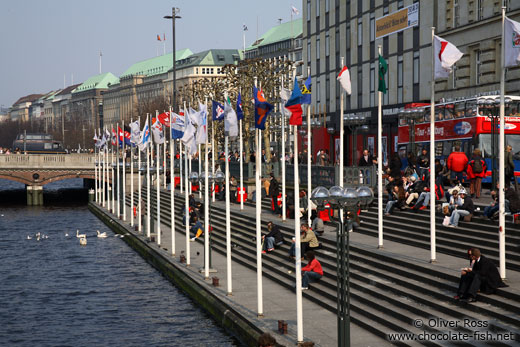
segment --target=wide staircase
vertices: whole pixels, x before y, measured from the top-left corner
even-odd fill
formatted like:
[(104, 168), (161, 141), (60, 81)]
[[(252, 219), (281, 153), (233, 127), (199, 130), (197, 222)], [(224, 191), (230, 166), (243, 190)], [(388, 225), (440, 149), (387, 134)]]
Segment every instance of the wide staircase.
[[(428, 263), (361, 244), (350, 243), (350, 302), (352, 322), (386, 340), (389, 332), (419, 333), (424, 330), (430, 333), (441, 333), (449, 330), (472, 334), (483, 329), (468, 327), (461, 323), (457, 328), (433, 327), (425, 324), (420, 328), (413, 324), (415, 319), (447, 321), (487, 321), (491, 333), (514, 332), (516, 341), (494, 341), (492, 345), (516, 345), (520, 338), (520, 295), (510, 288), (501, 289), (494, 295), (479, 295), (479, 302), (472, 304), (457, 302), (452, 298), (458, 287), (459, 277), (456, 272), (440, 267), (432, 267)], [(438, 226), (438, 251), (463, 258), (468, 247), (480, 247), (484, 254), (495, 260), (499, 256), (493, 250), (498, 249), (496, 226), (491, 222), (474, 219), (473, 223), (461, 223), (460, 228), (454, 229)], [(320, 241), (323, 247), (316, 252), (326, 274), (319, 282), (311, 284), (310, 290), (302, 292), (304, 298), (320, 305), (325, 309), (335, 313), (337, 308), (336, 243), (334, 237), (321, 237)], [(423, 211), (418, 213), (404, 211), (385, 218), (385, 239), (399, 242), (416, 247), (429, 248), (429, 215)], [(286, 243), (263, 257), (263, 276), (274, 281), (287, 290), (294, 291), (294, 261), (288, 257), (289, 248), (294, 232), (293, 223), (278, 223)], [(231, 219), (233, 260), (256, 272), (255, 215), (234, 213)], [(225, 226), (225, 209), (223, 203), (212, 203), (211, 207), (212, 249), (222, 254), (226, 253)], [(377, 204), (362, 214), (362, 223), (357, 232), (377, 237)], [(518, 253), (514, 248), (517, 237), (513, 235), (507, 238), (509, 268), (517, 270), (520, 265)], [(161, 191), (161, 212), (163, 224), (170, 225), (170, 192)], [(177, 194), (175, 207), (176, 225), (182, 225), (184, 197)], [(266, 199), (262, 201), (263, 210), (270, 210), (270, 201)], [(429, 345), (447, 345), (442, 341), (423, 342)], [(151, 203), (155, 206), (156, 196), (155, 190), (151, 195)], [(265, 234), (267, 221), (264, 214), (262, 230)], [(399, 345), (416, 345), (416, 342), (398, 342)], [(508, 230), (512, 230), (515, 225), (508, 225)], [(475, 345), (471, 343), (457, 343), (464, 345)], [(443, 220), (439, 216), (438, 225)], [(129, 205), (129, 196), (125, 201)]]

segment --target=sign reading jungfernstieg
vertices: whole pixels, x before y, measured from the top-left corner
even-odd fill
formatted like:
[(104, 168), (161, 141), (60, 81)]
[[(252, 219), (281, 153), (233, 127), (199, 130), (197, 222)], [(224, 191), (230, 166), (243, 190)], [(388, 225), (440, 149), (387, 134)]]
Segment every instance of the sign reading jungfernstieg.
[(377, 19), (375, 24), (376, 28), (376, 39), (384, 37), (389, 35), (393, 33), (399, 32), (406, 29), (410, 27), (417, 26), (419, 23), (419, 3), (414, 4), (397, 11)]

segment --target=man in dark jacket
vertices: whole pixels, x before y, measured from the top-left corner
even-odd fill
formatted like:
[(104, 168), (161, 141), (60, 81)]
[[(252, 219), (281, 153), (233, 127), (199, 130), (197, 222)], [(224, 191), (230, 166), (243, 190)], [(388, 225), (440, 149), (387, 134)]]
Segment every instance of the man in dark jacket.
[(363, 154), (359, 160), (358, 165), (359, 166), (371, 166), (377, 163), (377, 162), (366, 148), (363, 152)]
[(452, 213), (450, 217), (450, 222), (449, 227), (457, 227), (460, 217), (463, 216), (463, 217), (474, 213), (474, 206), (473, 202), (471, 198), (463, 188), (459, 193), (459, 195), (464, 201), (461, 207), (456, 206)]
[(269, 233), (265, 235), (262, 236), (262, 240), (264, 241), (264, 248), (262, 252), (263, 253), (270, 252), (274, 250), (275, 245), (279, 246), (283, 244), (284, 240), (283, 235), (276, 224), (275, 226), (273, 222), (268, 222), (267, 226)]
[(420, 179), (424, 180), (428, 180), (427, 179), (429, 168), (429, 156), (428, 152), (426, 148), (423, 148), (421, 154), (418, 158), (419, 174)]
[(495, 293), (497, 288), (508, 286), (502, 282), (500, 275), (496, 267), (491, 260), (481, 255), (480, 249), (472, 248), (470, 256), (471, 264), (469, 268), (462, 268), (461, 277), (457, 294), (454, 298), (457, 300), (462, 299), (467, 299), (468, 302), (475, 302), (477, 299), (477, 293), (479, 290), (483, 293), (487, 294), (491, 294)]
[(281, 210), (279, 205), (278, 204), (278, 196), (280, 193), (280, 188), (279, 184), (277, 180), (274, 176), (272, 176), (270, 181), (269, 190), (269, 197), (271, 197), (271, 201), (272, 203), (271, 205), (273, 213), (279, 215), (281, 214)]

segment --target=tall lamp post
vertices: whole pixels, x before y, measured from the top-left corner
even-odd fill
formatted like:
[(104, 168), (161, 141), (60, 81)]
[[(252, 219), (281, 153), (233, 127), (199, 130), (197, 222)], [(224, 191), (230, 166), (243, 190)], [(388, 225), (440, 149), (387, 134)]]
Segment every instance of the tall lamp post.
[(175, 38), (176, 40), (175, 23), (176, 19), (182, 18), (176, 14), (181, 13), (179, 8), (172, 7), (172, 16), (164, 16), (163, 18), (172, 20), (172, 43), (173, 47), (172, 56), (172, 98), (171, 105), (173, 110), (175, 111), (176, 95), (176, 49)]
[[(342, 347), (346, 346), (350, 347), (350, 310), (349, 257), (349, 234), (345, 228), (344, 218), (338, 218), (337, 240), (337, 308), (337, 322), (338, 346)], [(332, 209), (344, 210), (354, 212), (357, 207), (370, 204), (373, 199), (373, 192), (367, 187), (363, 186), (356, 189), (347, 187), (334, 186), (329, 189), (319, 186), (312, 191), (311, 200), (320, 208), (329, 203)], [(352, 219), (347, 217), (347, 229), (350, 229)]]

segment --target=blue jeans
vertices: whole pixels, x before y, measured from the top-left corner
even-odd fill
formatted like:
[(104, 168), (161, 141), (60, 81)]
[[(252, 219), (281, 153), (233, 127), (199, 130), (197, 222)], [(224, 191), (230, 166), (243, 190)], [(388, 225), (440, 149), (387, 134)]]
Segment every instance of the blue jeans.
[(453, 210), (452, 214), (450, 218), (450, 224), (453, 225), (457, 226), (460, 218), (460, 216), (466, 216), (470, 214), (470, 212), (465, 210)]
[(265, 237), (265, 241), (266, 249), (270, 249), (274, 248), (274, 244), (275, 238), (273, 237)]
[(397, 200), (390, 200), (392, 201), (388, 201), (386, 206), (385, 209), (385, 213), (391, 213), (392, 208), (395, 203), (397, 203)]
[(321, 279), (322, 275), (312, 271), (304, 271), (302, 277), (302, 287), (308, 287), (309, 285), (309, 283), (316, 282), (320, 279)]
[(421, 203), (425, 206), (428, 206), (430, 199), (430, 192), (422, 192), (419, 196), (419, 197), (415, 205), (419, 207)]
[(496, 204), (493, 206), (490, 205), (485, 207), (484, 212), (483, 212), (485, 216), (489, 218), (492, 217), (495, 212), (498, 211), (499, 207), (499, 204)]
[(456, 179), (460, 182), (458, 183), (462, 183), (463, 179), (463, 172), (453, 172), (452, 170), (451, 177), (452, 181), (454, 179)]

